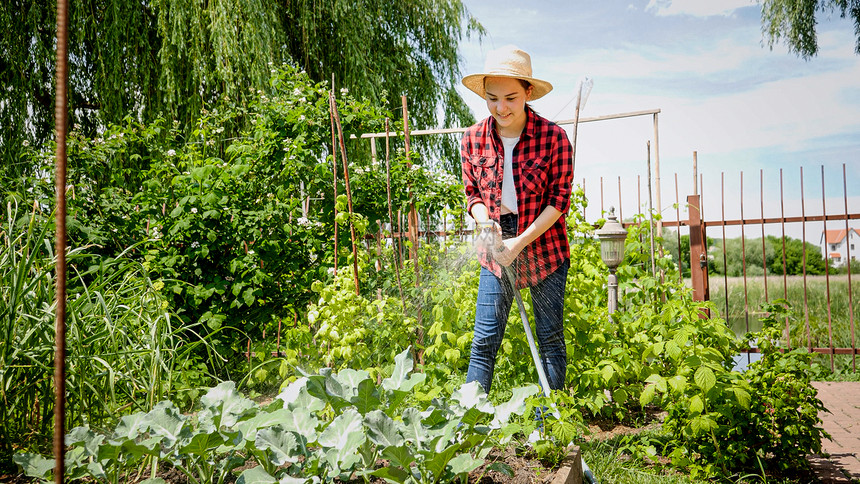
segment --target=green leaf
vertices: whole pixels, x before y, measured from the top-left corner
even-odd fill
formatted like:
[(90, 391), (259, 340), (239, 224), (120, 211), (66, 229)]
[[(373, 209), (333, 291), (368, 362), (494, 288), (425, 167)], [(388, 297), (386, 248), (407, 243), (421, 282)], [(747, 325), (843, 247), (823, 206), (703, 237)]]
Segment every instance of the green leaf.
[(695, 395), (690, 398), (689, 405), (689, 412), (692, 414), (700, 414), (704, 409), (704, 403), (700, 395)]
[(687, 379), (682, 375), (676, 375), (668, 379), (668, 383), (675, 393), (682, 393), (685, 391), (687, 384)]
[(449, 462), (456, 454), (460, 447), (461, 443), (455, 443), (455, 444), (445, 447), (440, 451), (434, 450), (426, 450), (419, 452), (425, 456), (424, 466), (431, 472), (435, 479), (433, 480), (444, 480), (445, 470)]
[(613, 401), (620, 405), (624, 405), (627, 400), (628, 400), (629, 396), (628, 392), (624, 388), (619, 388), (612, 392)]
[(121, 417), (119, 424), (117, 424), (111, 437), (111, 440), (119, 441), (128, 440), (133, 440), (137, 439), (139, 435), (146, 432), (148, 428), (148, 418), (146, 413), (142, 412), (139, 412), (134, 414)]
[(285, 431), (291, 431), (296, 433), (307, 442), (312, 442), (317, 440), (317, 433), (316, 429), (319, 423), (319, 421), (315, 415), (307, 410), (299, 409), (295, 409), (286, 414), (281, 423)]
[(505, 424), (509, 421), (511, 415), (522, 415), (526, 408), (526, 399), (540, 392), (540, 388), (536, 385), (530, 385), (528, 386), (515, 388), (512, 392), (512, 396), (508, 401), (495, 406), (495, 413), (494, 426), (499, 427)]
[(355, 370), (348, 368), (341, 370), (341, 371), (331, 377), (339, 382), (342, 386), (351, 390), (355, 391), (361, 382), (371, 379), (368, 372), (363, 370)]
[(670, 359), (677, 360), (681, 356), (682, 352), (681, 347), (673, 340), (671, 340), (666, 343), (666, 352)]
[(391, 376), (382, 380), (382, 386), (385, 390), (394, 391), (409, 392), (418, 384), (424, 380), (426, 374), (413, 374), (410, 376), (413, 366), (413, 359), (410, 350), (412, 348), (408, 348), (395, 357), (395, 366)]
[(415, 462), (415, 457), (411, 451), (404, 445), (399, 446), (385, 447), (381, 453), (382, 457), (389, 460), (392, 464), (405, 469), (409, 469), (412, 463)]
[(605, 365), (602, 370), (601, 373), (601, 378), (602, 376), (604, 382), (609, 383), (613, 376), (614, 376), (615, 372), (614, 368), (610, 365)]
[(657, 357), (663, 352), (664, 348), (665, 342), (661, 341), (652, 344), (649, 349), (649, 351), (653, 356)]
[(401, 433), (406, 440), (412, 441), (416, 448), (422, 449), (427, 439), (427, 432), (423, 425), (420, 413), (416, 408), (412, 407), (405, 409), (402, 415), (402, 422)]
[(239, 422), (237, 428), (241, 433), (245, 440), (251, 442), (256, 439), (256, 434), (258, 430), (280, 424), (292, 417), (290, 410), (282, 408), (270, 412), (262, 411), (249, 419)]
[(465, 474), (469, 473), (479, 467), (484, 463), (484, 459), (477, 459), (473, 457), (468, 453), (462, 453), (451, 459), (449, 463), (451, 467), (451, 472), (456, 475)]
[(640, 406), (644, 407), (650, 403), (653, 399), (655, 395), (656, 385), (654, 384), (647, 384), (643, 389), (640, 395), (639, 402), (640, 400)]
[(210, 389), (201, 399), (201, 405), (206, 409), (210, 410), (216, 417), (215, 421), (221, 424), (219, 428), (232, 428), (243, 415), (250, 410), (258, 408), (253, 401), (242, 396), (235, 390), (235, 383), (231, 381), (225, 381), (215, 387)]
[(751, 397), (749, 393), (745, 389), (738, 387), (729, 388), (733, 393), (738, 403), (742, 408), (746, 409), (750, 408), (751, 401)]
[(222, 434), (216, 431), (211, 433), (207, 432), (201, 432), (194, 435), (188, 443), (179, 448), (179, 453), (197, 456), (204, 456), (210, 454), (211, 451), (227, 441)]
[(257, 466), (243, 471), (236, 482), (239, 484), (274, 484), (278, 482), (276, 478), (273, 477), (264, 470), (262, 466)]
[(404, 441), (403, 438), (398, 431), (396, 422), (382, 411), (378, 409), (368, 413), (365, 417), (364, 422), (366, 428), (368, 438), (375, 444), (382, 447), (396, 447), (402, 445)]
[(258, 431), (255, 441), (255, 447), (260, 450), (269, 450), (269, 460), (274, 464), (278, 466), (282, 466), (288, 463), (296, 463), (301, 453), (301, 447), (293, 433), (285, 431), (279, 427), (273, 427)]
[(161, 401), (147, 415), (147, 423), (149, 428), (152, 433), (163, 438), (164, 445), (167, 447), (172, 447), (180, 437), (185, 427), (187, 417), (181, 415), (171, 401)]
[(99, 451), (100, 446), (104, 440), (104, 435), (97, 435), (87, 427), (81, 426), (73, 429), (70, 433), (65, 436), (65, 445), (71, 447), (77, 444), (83, 444), (84, 451), (84, 456), (97, 456)]
[(490, 414), (494, 412), (493, 406), (488, 399), (486, 393), (481, 385), (476, 380), (462, 385), (458, 390), (452, 392), (451, 399), (466, 409), (475, 409), (483, 413)]
[(340, 465), (342, 463), (352, 461), (353, 456), (357, 457), (356, 453), (359, 447), (366, 439), (361, 415), (356, 410), (349, 408), (333, 420), (320, 435), (317, 441), (322, 447), (332, 449), (334, 453), (330, 450), (326, 453), (332, 464)]
[(307, 387), (309, 380), (307, 377), (301, 377), (287, 386), (276, 398), (283, 400), (286, 407), (290, 409), (300, 408), (312, 412), (321, 411), (325, 406), (325, 401), (310, 394)]
[(52, 472), (55, 466), (55, 459), (47, 459), (38, 454), (28, 453), (17, 453), (13, 455), (13, 461), (22, 468), (25, 475), (44, 479), (48, 479), (53, 474)]
[(705, 366), (700, 366), (695, 373), (694, 378), (695, 383), (701, 388), (703, 392), (708, 392), (714, 386), (716, 382), (716, 378), (712, 370)]
[(368, 473), (370, 475), (381, 478), (388, 482), (392, 483), (401, 484), (405, 483), (409, 480), (410, 476), (404, 469), (397, 467), (390, 467), (382, 467), (373, 471)]
[(512, 468), (507, 464), (503, 462), (495, 462), (487, 466), (487, 471), (493, 471), (498, 472), (510, 478), (514, 478), (514, 473)]
[(150, 478), (140, 482), (139, 484), (169, 484), (165, 480), (159, 477), (154, 477), (156, 478)]
[(367, 379), (362, 381), (358, 385), (357, 393), (351, 400), (351, 402), (362, 415), (365, 415), (372, 410), (377, 409), (381, 403), (377, 393), (375, 384), (371, 380)]

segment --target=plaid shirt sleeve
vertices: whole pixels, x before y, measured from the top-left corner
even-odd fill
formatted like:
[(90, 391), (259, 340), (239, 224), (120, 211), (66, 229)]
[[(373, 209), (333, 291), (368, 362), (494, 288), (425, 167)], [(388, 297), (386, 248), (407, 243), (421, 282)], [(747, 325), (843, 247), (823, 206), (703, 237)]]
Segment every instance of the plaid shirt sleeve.
[[(550, 205), (563, 214), (547, 231), (523, 250), (516, 260), (517, 284), (520, 288), (537, 284), (557, 269), (570, 255), (564, 214), (569, 210), (573, 176), (572, 146), (562, 128), (535, 114), (531, 109), (527, 108), (527, 122), (513, 155), (513, 175), (518, 197), (518, 233), (522, 233)], [(495, 132), (493, 118), (488, 118), (465, 131), (461, 146), (463, 179), (469, 213), (476, 203), (486, 204), (491, 220), (499, 221), (501, 208), (501, 188), (503, 173), (503, 147)], [(479, 253), (481, 264), (499, 277), (502, 273), (501, 266), (495, 262), (489, 254)]]

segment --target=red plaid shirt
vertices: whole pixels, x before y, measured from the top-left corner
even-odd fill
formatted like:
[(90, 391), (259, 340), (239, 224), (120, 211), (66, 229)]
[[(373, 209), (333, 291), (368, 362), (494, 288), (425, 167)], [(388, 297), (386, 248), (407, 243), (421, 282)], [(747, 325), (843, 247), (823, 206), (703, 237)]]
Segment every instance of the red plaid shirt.
[[(557, 209), (563, 214), (548, 230), (525, 248), (516, 259), (518, 288), (535, 285), (554, 272), (570, 255), (565, 216), (569, 208), (574, 168), (571, 145), (565, 132), (561, 127), (539, 116), (526, 106), (526, 124), (513, 153), (512, 162), (514, 183), (517, 188), (518, 234), (522, 233), (548, 205)], [(501, 192), (504, 162), (504, 148), (495, 127), (495, 119), (489, 117), (467, 129), (461, 141), (462, 173), (469, 214), (476, 203), (483, 203), (487, 208), (491, 219), (498, 223), (501, 211)], [(479, 255), (480, 263), (498, 277), (502, 277), (502, 267), (483, 250)]]

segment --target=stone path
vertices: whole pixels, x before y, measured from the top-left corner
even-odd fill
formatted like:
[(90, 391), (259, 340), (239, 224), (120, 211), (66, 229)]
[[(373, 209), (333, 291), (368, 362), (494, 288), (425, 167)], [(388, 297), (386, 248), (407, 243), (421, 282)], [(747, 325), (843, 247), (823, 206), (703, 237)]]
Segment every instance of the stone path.
[(812, 384), (818, 391), (818, 397), (829, 411), (821, 414), (824, 430), (831, 435), (833, 441), (825, 439), (822, 443), (822, 452), (828, 457), (814, 456), (809, 459), (820, 480), (826, 484), (860, 482), (860, 382), (813, 382)]

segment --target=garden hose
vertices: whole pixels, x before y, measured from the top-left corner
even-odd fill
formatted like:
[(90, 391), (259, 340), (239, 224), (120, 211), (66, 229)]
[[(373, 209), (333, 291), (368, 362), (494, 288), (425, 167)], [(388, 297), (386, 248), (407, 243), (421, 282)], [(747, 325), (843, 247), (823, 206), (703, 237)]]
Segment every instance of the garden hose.
[[(550, 388), (543, 365), (541, 363), (522, 297), (520, 291), (516, 289), (516, 282), (512, 268), (509, 266), (503, 268), (512, 287), (517, 303), (527, 339), (537, 371), (539, 380), (545, 396), (550, 398)], [(583, 476), (588, 484), (598, 484), (598, 481), (583, 458), (581, 456), (581, 463), (583, 472)], [(553, 414), (557, 419), (561, 420), (561, 415), (553, 403)]]
[[(503, 270), (510, 283), (515, 296), (532, 356), (544, 395), (549, 398), (551, 390), (543, 367), (541, 363), (523, 300), (520, 291), (516, 289), (516, 281), (511, 267), (504, 267)], [(477, 224), (478, 231), (474, 243), (482, 246), (491, 254), (503, 247), (501, 241), (501, 233), (496, 223), (492, 221)], [(581, 459), (584, 480), (590, 484), (598, 484), (597, 480), (585, 461)], [(561, 416), (554, 404), (553, 413), (556, 418), (560, 420)]]

